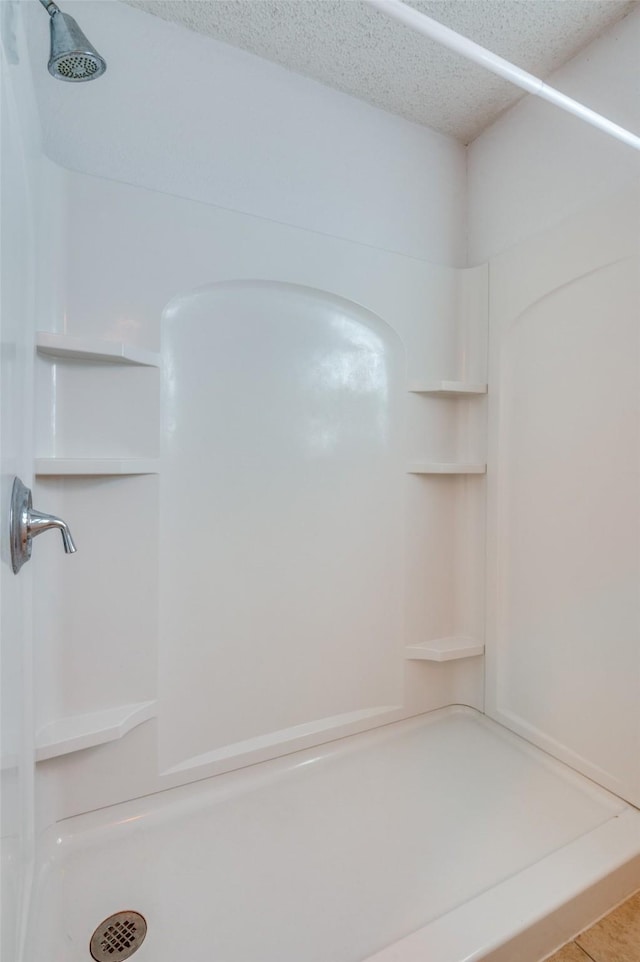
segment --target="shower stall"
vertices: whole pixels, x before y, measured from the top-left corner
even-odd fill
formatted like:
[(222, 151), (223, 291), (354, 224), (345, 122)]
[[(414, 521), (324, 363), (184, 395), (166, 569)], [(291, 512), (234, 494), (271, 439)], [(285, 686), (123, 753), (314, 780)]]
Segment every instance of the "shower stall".
[[(546, 102), (526, 96), (466, 144), (231, 45), (161, 19), (163, 5), (79, 0), (63, 3), (2, 3), (2, 332), (1, 403), (2, 958), (10, 962), (152, 959), (174, 962), (538, 962), (640, 886), (640, 324), (638, 150)], [(621, 18), (547, 79), (548, 85), (628, 131), (640, 131), (640, 106), (632, 78), (640, 36), (640, 9), (630, 2)], [(37, 538), (31, 561), (14, 575), (7, 527), (15, 476), (49, 515), (23, 513), (24, 524), (69, 524), (78, 550), (66, 557), (58, 537)], [(375, 4), (362, 6), (372, 30), (395, 30)], [(276, 17), (296, 4), (273, 4)]]

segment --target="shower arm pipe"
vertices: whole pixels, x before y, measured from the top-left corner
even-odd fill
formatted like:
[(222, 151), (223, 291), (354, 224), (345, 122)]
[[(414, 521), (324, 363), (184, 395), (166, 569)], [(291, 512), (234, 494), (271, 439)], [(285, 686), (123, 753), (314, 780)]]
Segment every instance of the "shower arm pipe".
[(636, 135), (545, 83), (538, 78), (435, 20), (409, 6), (401, 0), (365, 0), (371, 5), (387, 16), (400, 22), (527, 91), (532, 94), (542, 98), (634, 148), (640, 151), (640, 137)]
[(40, 2), (47, 12), (52, 17), (59, 12), (59, 8), (53, 0), (40, 0)]

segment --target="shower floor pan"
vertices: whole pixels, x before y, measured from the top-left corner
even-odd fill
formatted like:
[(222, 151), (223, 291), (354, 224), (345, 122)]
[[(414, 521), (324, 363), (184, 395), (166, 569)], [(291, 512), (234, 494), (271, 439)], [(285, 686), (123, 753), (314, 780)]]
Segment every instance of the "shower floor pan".
[(535, 962), (640, 886), (640, 813), (473, 710), (453, 707), (187, 786), (60, 822), (48, 836), (38, 876), (29, 962), (88, 962), (90, 936), (103, 919), (121, 910), (139, 911), (147, 921), (147, 937), (134, 956), (140, 962)]

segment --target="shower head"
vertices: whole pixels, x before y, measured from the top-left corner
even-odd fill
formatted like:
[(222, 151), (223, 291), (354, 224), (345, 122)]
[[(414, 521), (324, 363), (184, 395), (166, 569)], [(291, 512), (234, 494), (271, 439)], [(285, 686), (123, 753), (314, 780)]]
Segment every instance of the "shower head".
[(106, 62), (87, 39), (73, 18), (62, 12), (52, 0), (39, 0), (50, 15), (50, 26), (51, 48), (48, 70), (57, 79), (73, 82), (80, 82), (95, 79), (106, 71)]

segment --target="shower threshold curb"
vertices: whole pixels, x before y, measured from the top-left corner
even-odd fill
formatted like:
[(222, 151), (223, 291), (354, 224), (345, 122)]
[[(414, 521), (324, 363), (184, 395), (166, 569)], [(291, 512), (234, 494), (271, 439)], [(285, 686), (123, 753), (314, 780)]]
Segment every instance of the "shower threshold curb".
[(640, 888), (640, 811), (630, 808), (538, 862), (379, 952), (367, 957), (363, 962), (510, 962), (539, 962)]

